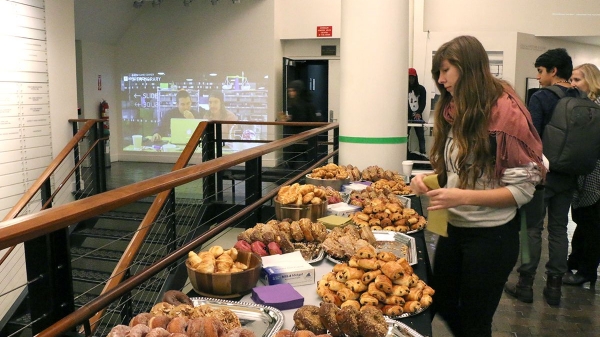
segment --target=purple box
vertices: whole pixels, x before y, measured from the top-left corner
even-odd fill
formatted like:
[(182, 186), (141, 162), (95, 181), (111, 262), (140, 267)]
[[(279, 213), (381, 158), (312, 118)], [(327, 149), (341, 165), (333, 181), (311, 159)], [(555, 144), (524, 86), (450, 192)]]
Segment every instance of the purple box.
[(293, 286), (287, 283), (280, 284), (263, 286), (253, 288), (251, 297), (255, 303), (271, 306), (281, 310), (293, 309), (303, 306), (304, 300), (303, 296), (295, 290)]

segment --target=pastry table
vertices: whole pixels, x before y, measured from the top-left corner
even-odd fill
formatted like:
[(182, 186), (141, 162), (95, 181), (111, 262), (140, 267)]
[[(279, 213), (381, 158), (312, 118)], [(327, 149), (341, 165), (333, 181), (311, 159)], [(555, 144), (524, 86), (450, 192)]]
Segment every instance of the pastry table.
[[(323, 275), (331, 271), (335, 263), (326, 258), (311, 265), (315, 267), (315, 284), (309, 285), (293, 286), (304, 298), (304, 304), (309, 304), (318, 305), (322, 301), (316, 292), (316, 281), (320, 280)], [(409, 235), (415, 238), (417, 254), (417, 264), (413, 266), (413, 271), (428, 284), (432, 276), (430, 261), (426, 247), (425, 234), (423, 230)], [(407, 325), (424, 336), (432, 336), (432, 331), (431, 322), (433, 318), (432, 308), (429, 308), (424, 311), (414, 316), (399, 319), (399, 321)], [(235, 242), (237, 234), (242, 229), (234, 228), (229, 235), (225, 235), (213, 242), (207, 244), (207, 246), (217, 244), (227, 247), (231, 247)], [(283, 324), (283, 329), (290, 329), (294, 326), (293, 315), (297, 309), (290, 309), (288, 310), (282, 310), (285, 320)], [(416, 210), (420, 215), (422, 213), (420, 198), (415, 196), (411, 196), (411, 207)], [(234, 300), (245, 302), (254, 303), (250, 293), (240, 298), (229, 298), (229, 300)], [(192, 289), (187, 293), (191, 297), (201, 297)], [(265, 286), (263, 282), (259, 281), (256, 286)], [(435, 294), (433, 297), (435, 303)]]

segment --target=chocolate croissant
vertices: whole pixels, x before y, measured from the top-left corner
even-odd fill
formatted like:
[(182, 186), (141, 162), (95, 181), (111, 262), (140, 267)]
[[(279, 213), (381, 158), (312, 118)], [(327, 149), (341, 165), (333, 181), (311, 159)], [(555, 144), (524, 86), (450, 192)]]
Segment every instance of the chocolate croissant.
[(386, 262), (381, 268), (383, 274), (390, 278), (392, 280), (396, 280), (401, 278), (404, 276), (405, 272), (404, 268), (398, 263), (394, 261), (389, 261), (391, 262)]

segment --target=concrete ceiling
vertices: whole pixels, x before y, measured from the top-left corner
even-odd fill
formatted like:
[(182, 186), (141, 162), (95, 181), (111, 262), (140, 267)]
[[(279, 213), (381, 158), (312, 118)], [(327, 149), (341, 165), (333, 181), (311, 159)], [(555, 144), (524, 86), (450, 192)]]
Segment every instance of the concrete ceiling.
[[(152, 6), (152, 0), (146, 0), (142, 8), (138, 9), (134, 8), (133, 4), (134, 0), (75, 0), (75, 27), (76, 39), (114, 45), (117, 44), (120, 38), (129, 27), (130, 23), (136, 20), (138, 16), (142, 14), (144, 10), (149, 10)], [(560, 39), (578, 43), (590, 44), (600, 46), (600, 36), (587, 36), (585, 37), (557, 37)], [(183, 7), (183, 0), (163, 0), (161, 1), (182, 2)], [(212, 1), (210, 0), (194, 0), (197, 1)], [(194, 2), (189, 5), (193, 6)]]

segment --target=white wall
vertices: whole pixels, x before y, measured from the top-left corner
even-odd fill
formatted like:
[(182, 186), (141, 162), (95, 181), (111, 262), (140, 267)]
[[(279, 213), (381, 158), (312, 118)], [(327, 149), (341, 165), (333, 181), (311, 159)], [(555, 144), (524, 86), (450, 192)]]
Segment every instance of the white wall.
[(307, 39), (316, 38), (316, 30), (317, 26), (332, 26), (332, 38), (341, 38), (341, 0), (284, 0), (285, 4), (279, 7), (277, 14), (284, 20), (285, 24), (281, 26), (281, 30), (280, 39)]
[[(119, 88), (119, 79), (116, 69), (116, 46), (86, 41), (81, 41), (81, 61), (83, 102), (78, 102), (81, 104), (82, 112), (80, 118), (91, 119), (95, 119), (100, 118), (99, 113), (99, 105), (102, 100), (106, 100), (109, 105), (109, 124), (112, 131), (117, 135), (118, 117), (117, 113), (120, 103), (120, 98), (117, 91)], [(111, 161), (118, 161), (118, 150), (121, 144), (120, 137), (111, 137)], [(101, 90), (98, 90), (98, 76), (101, 75)]]
[(600, 28), (600, 1), (590, 0), (571, 0), (567, 1), (547, 0), (506, 0), (502, 1), (494, 0), (426, 0), (425, 5), (425, 17), (424, 31), (514, 31), (523, 32), (540, 36), (597, 36)]
[[(168, 74), (194, 75), (218, 72), (220, 81), (227, 75), (240, 75), (244, 73), (249, 79), (269, 77), (269, 119), (273, 121), (275, 105), (270, 103), (281, 91), (274, 87), (274, 78), (279, 62), (273, 58), (278, 53), (273, 32), (275, 22), (274, 0), (244, 1), (234, 4), (230, 1), (221, 1), (214, 5), (209, 1), (197, 1), (186, 7), (179, 1), (163, 2), (159, 9), (144, 5), (140, 10), (140, 14), (121, 38), (116, 50), (116, 59), (117, 77), (127, 73), (164, 72)], [(146, 160), (169, 161), (174, 159), (140, 152), (120, 152), (119, 160)], [(119, 129), (110, 132), (112, 138), (123, 139)], [(119, 149), (123, 146), (112, 146)], [(227, 70), (227, 74), (221, 73)]]

